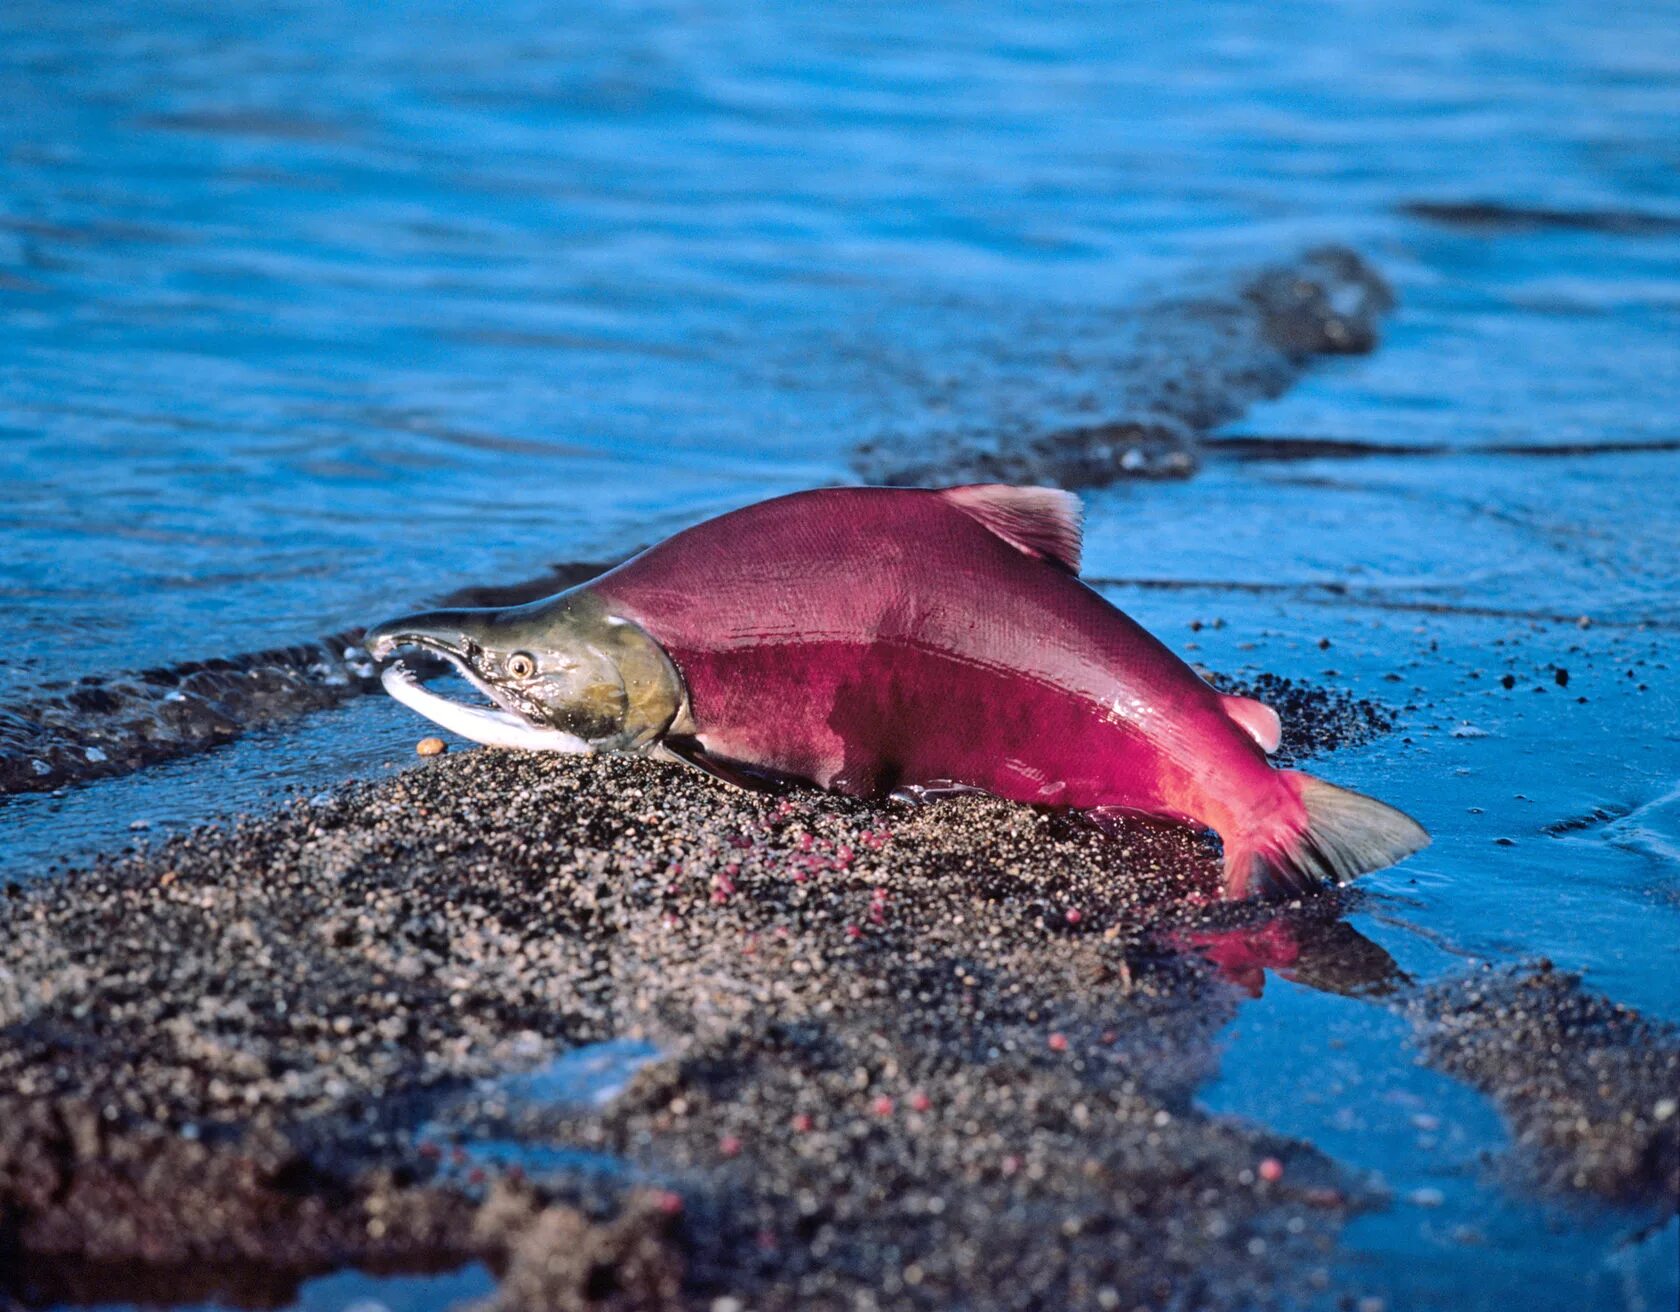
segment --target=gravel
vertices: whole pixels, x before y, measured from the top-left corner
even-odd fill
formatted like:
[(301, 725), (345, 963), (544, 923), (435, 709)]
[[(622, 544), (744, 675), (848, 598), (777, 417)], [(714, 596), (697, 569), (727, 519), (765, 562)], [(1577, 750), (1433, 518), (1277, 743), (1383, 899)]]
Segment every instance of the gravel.
[[(630, 757), (566, 758), (478, 750), (431, 757), (414, 769), (0, 895), (0, 1293), (38, 1302), (160, 1296), (276, 1304), (309, 1275), (350, 1265), (423, 1272), (481, 1259), (497, 1273), (496, 1308), (1241, 1308), (1361, 1295), (1331, 1275), (1341, 1225), (1380, 1195), (1309, 1144), (1202, 1112), (1192, 1096), (1217, 1067), (1216, 1037), (1265, 969), (1412, 1016), (1427, 1060), (1491, 1094), (1543, 1184), (1622, 1199), (1673, 1198), (1677, 1037), (1547, 971), (1481, 972), (1419, 988), (1340, 917), (1356, 892), (1273, 908), (1219, 904), (1217, 855), (1200, 835), (1138, 819), (1105, 836), (1074, 821), (983, 798), (877, 807), (812, 793), (746, 794), (683, 768)], [(653, 1056), (609, 1099), (536, 1101), (510, 1076), (607, 1040), (634, 1041)], [(1296, 685), (1259, 681), (1307, 751), (1378, 731), (1382, 712)]]
[[(499, 1296), (507, 1306), (572, 1306), (588, 1289), (678, 1307), (738, 1296), (754, 1307), (854, 1306), (862, 1295), (905, 1306), (1242, 1306), (1262, 1292), (1325, 1280), (1321, 1260), (1362, 1189), (1309, 1146), (1201, 1114), (1190, 1101), (1239, 993), (1207, 960), (1162, 946), (1218, 888), (1215, 857), (1196, 835), (1138, 822), (1112, 840), (1061, 819), (982, 799), (879, 809), (814, 795), (750, 796), (681, 769), (626, 757), (578, 760), (479, 751), (436, 758), (406, 775), (11, 893), (0, 916), (0, 1235), (58, 1290), (120, 1262), (168, 1271), (237, 1259), (241, 1280), (352, 1262), (393, 1266), (488, 1257), (506, 1272)], [(511, 1105), (494, 1078), (578, 1045), (628, 1035), (663, 1053), (602, 1110)], [(590, 1175), (536, 1170), (532, 1144), (604, 1154), (623, 1169)], [(454, 1143), (513, 1143), (506, 1167), (457, 1164)]]

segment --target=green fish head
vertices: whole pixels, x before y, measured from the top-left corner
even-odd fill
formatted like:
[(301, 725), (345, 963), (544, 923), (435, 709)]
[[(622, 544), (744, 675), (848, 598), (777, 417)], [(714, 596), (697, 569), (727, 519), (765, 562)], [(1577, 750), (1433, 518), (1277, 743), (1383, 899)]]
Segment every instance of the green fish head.
[(585, 586), (536, 603), (512, 608), (432, 610), (387, 621), (368, 631), (363, 642), (374, 659), (384, 661), (406, 647), (444, 658), (500, 709), (500, 713), (461, 706), (421, 689), (411, 674), (387, 671), (386, 685), (395, 695), (438, 722), (480, 742), (571, 751), (634, 750), (657, 741), (681, 713), (686, 696), (682, 678), (660, 645), (637, 622), (615, 615)]

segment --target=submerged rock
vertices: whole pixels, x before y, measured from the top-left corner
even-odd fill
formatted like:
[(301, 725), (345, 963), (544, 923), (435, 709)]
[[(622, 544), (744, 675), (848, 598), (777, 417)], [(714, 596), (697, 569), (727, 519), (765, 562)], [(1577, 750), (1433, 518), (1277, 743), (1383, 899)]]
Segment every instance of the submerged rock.
[(1199, 438), (1263, 400), (1279, 395), (1319, 356), (1370, 352), (1377, 345), (1379, 321), (1393, 306), (1392, 292), (1374, 269), (1349, 249), (1324, 246), (1296, 259), (1234, 277), (1228, 284), (1163, 296), (1125, 309), (1129, 343), (1108, 362), (1111, 389), (1091, 404), (1100, 421), (1047, 428), (995, 423), (909, 438), (888, 435), (857, 447), (852, 465), (866, 481), (904, 485), (999, 481), (1083, 488), (1128, 479), (1188, 478), (1199, 468)]

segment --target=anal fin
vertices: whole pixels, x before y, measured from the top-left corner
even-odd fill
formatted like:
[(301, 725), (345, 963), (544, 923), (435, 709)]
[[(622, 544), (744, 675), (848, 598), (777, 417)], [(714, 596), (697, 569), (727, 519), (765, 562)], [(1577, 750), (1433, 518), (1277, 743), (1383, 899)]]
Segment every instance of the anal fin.
[(1221, 694), (1221, 702), (1227, 716), (1245, 730), (1267, 754), (1275, 753), (1281, 742), (1282, 726), (1278, 715), (1272, 708), (1257, 700), (1239, 696)]

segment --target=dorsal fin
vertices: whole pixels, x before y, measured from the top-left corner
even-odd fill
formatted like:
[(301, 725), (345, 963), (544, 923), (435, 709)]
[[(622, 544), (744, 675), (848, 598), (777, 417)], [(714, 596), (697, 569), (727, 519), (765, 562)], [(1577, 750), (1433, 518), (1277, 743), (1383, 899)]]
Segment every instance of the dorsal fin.
[(1227, 716), (1244, 729), (1264, 751), (1270, 754), (1277, 750), (1281, 741), (1281, 723), (1277, 714), (1272, 708), (1257, 700), (1233, 695), (1221, 695), (1221, 701)]
[(1082, 546), (1082, 504), (1075, 494), (1060, 489), (999, 484), (973, 484), (944, 489), (937, 494), (1024, 553), (1049, 561), (1076, 575), (1079, 571)]

